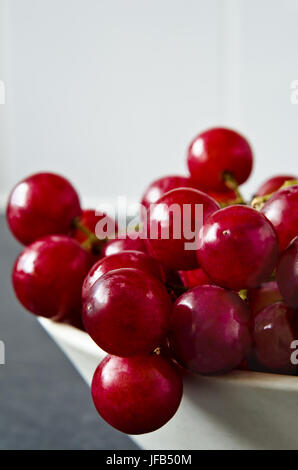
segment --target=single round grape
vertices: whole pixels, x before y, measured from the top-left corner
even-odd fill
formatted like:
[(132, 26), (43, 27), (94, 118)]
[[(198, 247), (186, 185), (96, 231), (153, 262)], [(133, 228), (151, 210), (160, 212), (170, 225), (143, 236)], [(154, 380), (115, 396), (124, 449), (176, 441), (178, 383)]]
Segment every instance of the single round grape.
[(68, 322), (77, 325), (81, 325), (81, 292), (83, 281), (90, 268), (90, 258), (88, 252), (81, 247), (76, 241), (66, 236), (58, 235), (51, 235), (36, 241), (24, 249), (17, 259), (13, 269), (12, 278), (14, 289), (17, 297), (24, 307), (35, 315), (43, 316), (57, 321)]
[(187, 271), (179, 271), (179, 274), (184, 286), (188, 288), (191, 288), (202, 285), (210, 285), (214, 284), (214, 283), (209, 276), (205, 273), (203, 269), (199, 268), (196, 268), (198, 269)]
[(156, 203), (164, 194), (173, 189), (184, 187), (193, 188), (198, 188), (195, 182), (190, 179), (192, 178), (182, 176), (174, 175), (170, 175), (158, 179), (152, 182), (146, 190), (142, 198), (141, 203), (147, 210), (151, 203), (152, 204)]
[(238, 133), (232, 130), (224, 128), (212, 128), (198, 135), (191, 143), (188, 149), (187, 161), (191, 177), (201, 188), (222, 192), (227, 191), (227, 186), (225, 180), (225, 175), (232, 175), (236, 182), (240, 185), (248, 179), (252, 170), (253, 160), (252, 151), (249, 144), (245, 138)]
[(197, 252), (199, 263), (204, 270), (217, 285), (235, 290), (248, 289), (256, 287), (269, 278), (273, 271), (277, 262), (278, 250), (277, 236), (270, 222), (259, 212), (249, 207), (237, 205), (225, 208), (209, 216), (201, 230), (200, 237), (201, 245)]
[[(203, 192), (189, 188), (179, 188), (168, 192), (161, 198), (150, 213), (148, 211), (147, 232), (147, 246), (149, 254), (158, 261), (169, 269), (180, 270), (189, 270), (197, 268), (198, 264), (195, 247), (189, 250), (186, 244), (194, 243), (201, 223), (211, 214), (219, 209), (218, 203)], [(203, 208), (202, 219), (200, 222), (200, 205)]]
[(148, 356), (139, 356), (127, 358), (108, 356), (100, 363), (94, 374), (91, 389), (92, 397), (96, 408), (101, 417), (116, 429), (128, 434), (143, 434), (157, 430), (170, 420), (176, 412), (181, 401), (183, 389), (183, 384), (177, 369), (168, 361), (161, 356), (152, 355)]
[(244, 301), (235, 293), (216, 286), (205, 286), (196, 287), (186, 292), (176, 301), (172, 315), (169, 339), (174, 358), (184, 367), (190, 371), (202, 374), (211, 374), (222, 373), (233, 369), (241, 363), (251, 347), (251, 338), (249, 328), (249, 311)]
[(161, 267), (155, 260), (145, 253), (131, 250), (119, 252), (101, 259), (92, 266), (84, 281), (82, 289), (82, 299), (86, 298), (88, 291), (100, 277), (110, 271), (121, 268), (135, 268), (147, 272), (158, 279), (162, 281), (164, 280), (165, 276)]
[(292, 309), (283, 302), (276, 302), (258, 313), (254, 320), (253, 332), (254, 348), (254, 356), (261, 365), (274, 372), (285, 372), (289, 373), (294, 371), (297, 367), (291, 363), (291, 357), (293, 350), (291, 346), (292, 342), (298, 338), (298, 312)]
[(250, 310), (253, 318), (261, 311), (266, 307), (278, 301), (282, 301), (282, 296), (279, 289), (276, 281), (271, 281), (269, 282), (264, 282), (259, 286), (253, 289), (248, 290), (247, 297)]
[(292, 240), (298, 235), (298, 184), (278, 191), (266, 202), (261, 211), (272, 223), (277, 233), (279, 241), (280, 252), (284, 251)]
[(88, 291), (84, 300), (83, 315), (83, 320), (86, 330), (94, 341), (105, 351), (122, 357), (150, 353), (156, 348), (167, 334), (171, 309), (171, 300), (163, 284), (147, 272), (131, 268), (122, 268), (111, 271), (100, 277)]
[(295, 176), (291, 175), (280, 175), (272, 177), (271, 178), (267, 180), (260, 186), (256, 192), (255, 196), (265, 196), (273, 193), (279, 190), (283, 184), (287, 181), (295, 180), (296, 178)]
[(73, 219), (81, 214), (80, 201), (77, 193), (71, 184), (64, 178), (58, 175), (50, 173), (37, 173), (23, 180), (14, 187), (9, 197), (6, 213), (7, 221), (11, 231), (17, 240), (19, 240), (22, 244), (27, 245), (44, 236), (54, 234), (69, 234), (71, 230), (71, 226)]
[(293, 308), (298, 309), (298, 235), (291, 243), (288, 247), (282, 254), (278, 264), (276, 276), (278, 285), (283, 298), (288, 305)]
[(115, 237), (117, 238), (109, 240), (103, 249), (102, 253), (103, 257), (109, 256), (123, 251), (138, 251), (142, 252), (147, 253), (146, 245), (143, 239), (139, 238), (133, 239), (128, 237), (122, 239)]

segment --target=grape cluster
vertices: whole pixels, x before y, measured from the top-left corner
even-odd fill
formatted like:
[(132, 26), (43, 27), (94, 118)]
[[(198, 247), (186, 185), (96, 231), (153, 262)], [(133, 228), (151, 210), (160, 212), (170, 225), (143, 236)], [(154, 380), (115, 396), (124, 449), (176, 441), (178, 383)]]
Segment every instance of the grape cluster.
[[(17, 297), (24, 307), (34, 314), (69, 324), (86, 331), (94, 342), (108, 354), (95, 371), (91, 389), (94, 404), (100, 415), (118, 430), (131, 434), (151, 432), (162, 426), (177, 412), (182, 396), (182, 377), (187, 371), (200, 374), (220, 374), (239, 368), (278, 373), (296, 374), (296, 367), (291, 361), (291, 342), (298, 338), (298, 181), (294, 175), (281, 175), (268, 179), (256, 192), (251, 202), (245, 202), (238, 187), (247, 180), (252, 170), (253, 154), (248, 141), (237, 132), (224, 128), (213, 128), (198, 135), (190, 144), (187, 155), (189, 176), (172, 175), (157, 179), (144, 192), (137, 236), (130, 238), (117, 233), (117, 223), (92, 209), (82, 210), (77, 192), (65, 178), (51, 173), (34, 174), (17, 184), (10, 194), (6, 215), (11, 232), (25, 247), (15, 262), (12, 275), (13, 286)], [(114, 224), (114, 231), (101, 238), (97, 236), (96, 226), (104, 217)], [(177, 237), (172, 207), (178, 208), (183, 215), (180, 221), (184, 228)], [(168, 237), (152, 236), (151, 228), (168, 233)], [(197, 207), (202, 207), (202, 217), (199, 225)], [(193, 242), (194, 247), (190, 250), (187, 245)]]

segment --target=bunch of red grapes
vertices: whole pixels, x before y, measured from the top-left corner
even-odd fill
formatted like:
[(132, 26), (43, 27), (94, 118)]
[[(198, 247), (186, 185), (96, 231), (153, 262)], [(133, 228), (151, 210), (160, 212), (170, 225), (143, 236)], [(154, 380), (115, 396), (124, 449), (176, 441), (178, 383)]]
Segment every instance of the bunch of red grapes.
[[(182, 375), (188, 371), (199, 374), (220, 374), (238, 368), (296, 375), (296, 367), (291, 361), (291, 342), (298, 338), (298, 181), (294, 175), (276, 176), (265, 182), (258, 190), (250, 203), (245, 203), (238, 187), (247, 180), (252, 170), (253, 157), (249, 142), (237, 132), (224, 128), (214, 128), (199, 134), (189, 146), (187, 160), (190, 176), (167, 176), (152, 182), (142, 197), (142, 205), (146, 210), (146, 223), (142, 217), (137, 236), (132, 239), (112, 233), (102, 240), (96, 236), (96, 225), (106, 216), (91, 210), (82, 210), (77, 192), (65, 178), (51, 173), (37, 173), (23, 180), (12, 189), (7, 208), (7, 220), (12, 233), (25, 247), (15, 262), (12, 279), (16, 296), (25, 308), (34, 314), (73, 325), (86, 331), (100, 348), (109, 353), (95, 371), (92, 386), (92, 397), (99, 414), (115, 428), (129, 434), (138, 434), (154, 431), (166, 423), (177, 412), (182, 396)], [(194, 250), (186, 249), (186, 236), (175, 237), (173, 231), (174, 223), (170, 208), (173, 204), (182, 209), (186, 205), (191, 209), (182, 215), (187, 228), (196, 227), (196, 205), (203, 207), (203, 224), (193, 238), (199, 241)], [(145, 224), (168, 230), (169, 237), (143, 237)]]

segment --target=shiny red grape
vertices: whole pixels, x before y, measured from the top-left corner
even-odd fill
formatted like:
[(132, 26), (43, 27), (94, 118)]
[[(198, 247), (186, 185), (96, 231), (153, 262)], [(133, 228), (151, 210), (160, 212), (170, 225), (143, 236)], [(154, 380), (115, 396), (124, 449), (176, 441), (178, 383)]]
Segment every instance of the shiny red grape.
[(81, 290), (84, 279), (90, 268), (90, 258), (88, 252), (81, 247), (76, 241), (66, 236), (58, 235), (51, 235), (38, 240), (26, 247), (16, 260), (12, 275), (13, 286), (17, 297), (24, 307), (35, 315), (43, 316), (58, 321), (68, 322), (75, 324), (81, 324)]
[(85, 299), (89, 290), (100, 277), (110, 271), (121, 268), (135, 268), (147, 272), (161, 281), (165, 280), (165, 276), (161, 267), (155, 260), (145, 253), (131, 250), (129, 251), (122, 251), (106, 257), (100, 260), (92, 266), (84, 281), (82, 289), (82, 298)]
[(190, 288), (202, 285), (210, 285), (214, 284), (210, 277), (206, 274), (202, 268), (196, 268), (198, 269), (187, 271), (179, 271), (179, 274), (184, 286), (188, 288)]
[(283, 298), (288, 305), (293, 308), (298, 309), (298, 235), (291, 243), (288, 247), (282, 254), (278, 264), (276, 276), (278, 285)]
[(291, 362), (291, 355), (293, 351), (291, 342), (298, 339), (298, 311), (292, 309), (283, 302), (276, 302), (258, 313), (254, 320), (253, 334), (254, 346), (254, 356), (261, 365), (274, 372), (293, 372), (296, 367)]
[(225, 174), (231, 174), (236, 181), (240, 185), (246, 181), (250, 175), (253, 163), (253, 155), (249, 144), (245, 138), (238, 133), (232, 130), (224, 128), (212, 128), (196, 136), (189, 146), (187, 159), (189, 171), (191, 176), (200, 187), (209, 190), (223, 192), (228, 189), (225, 180)]
[(282, 296), (279, 289), (276, 281), (272, 281), (268, 282), (264, 282), (259, 286), (253, 289), (248, 290), (247, 295), (248, 302), (251, 313), (253, 318), (262, 310), (266, 307), (278, 301), (282, 301)]
[[(189, 188), (179, 188), (168, 192), (163, 196), (148, 214), (147, 229), (147, 246), (149, 254), (162, 264), (168, 268), (176, 270), (190, 270), (198, 267), (195, 247), (189, 250), (186, 244), (195, 243), (200, 226), (205, 219), (211, 214), (219, 209), (218, 203), (201, 191)], [(202, 221), (198, 211), (202, 207)]]
[(147, 249), (144, 240), (140, 238), (133, 239), (128, 237), (121, 239), (116, 237), (115, 239), (110, 239), (104, 247), (102, 253), (104, 257), (124, 251), (138, 251), (142, 252), (147, 253)]
[[(92, 209), (87, 209), (82, 211), (82, 213), (79, 219), (80, 224), (87, 228), (92, 234), (96, 236), (100, 239), (103, 239), (107, 237), (114, 236), (117, 231), (117, 224), (112, 218), (108, 216), (104, 213), (97, 214), (96, 210)], [(78, 228), (74, 228), (72, 233), (72, 237), (82, 244), (88, 240), (88, 236), (82, 231)], [(104, 219), (104, 217), (106, 222), (103, 228), (106, 233), (106, 237), (102, 236), (98, 233), (96, 233), (96, 228), (98, 223)]]
[(279, 176), (272, 177), (264, 182), (258, 189), (255, 195), (256, 196), (263, 196), (271, 194), (279, 190), (283, 184), (287, 181), (295, 180), (296, 178), (295, 176), (291, 175), (277, 175)]
[(182, 398), (183, 386), (181, 378), (175, 367), (163, 357), (155, 355), (139, 356), (127, 358), (108, 356), (100, 363), (94, 374), (91, 389), (92, 397), (96, 408), (101, 417), (118, 430), (128, 434), (143, 434), (157, 430), (172, 418), (178, 408)]
[(294, 185), (278, 191), (270, 197), (261, 210), (261, 211), (272, 223), (278, 235), (280, 251), (284, 251), (292, 240), (298, 235), (298, 185)]
[(152, 182), (146, 190), (142, 198), (141, 203), (147, 210), (151, 203), (152, 204), (156, 203), (164, 194), (173, 189), (184, 187), (193, 188), (198, 188), (195, 182), (190, 179), (192, 178), (181, 176), (175, 175), (171, 175), (160, 178)]
[(226, 372), (238, 366), (250, 349), (251, 343), (249, 328), (249, 311), (244, 301), (235, 293), (216, 286), (198, 286), (185, 293), (176, 301), (172, 315), (169, 339), (174, 358), (184, 367), (190, 371), (202, 374), (212, 374)]
[(147, 272), (131, 268), (123, 268), (111, 271), (98, 279), (89, 290), (84, 300), (83, 315), (83, 320), (86, 330), (94, 341), (104, 350), (109, 353), (124, 357), (152, 352), (167, 334), (169, 323), (169, 318), (172, 306), (170, 298), (163, 284)]
[(10, 195), (7, 206), (6, 215), (9, 227), (14, 236), (23, 244), (27, 245), (44, 236), (52, 234), (69, 234), (70, 232), (73, 219), (81, 214), (80, 201), (77, 193), (71, 184), (64, 178), (58, 175), (50, 173), (37, 173), (23, 180), (15, 186)]
[(272, 273), (277, 261), (278, 251), (277, 237), (273, 227), (263, 214), (249, 207), (237, 205), (225, 208), (211, 215), (202, 227), (200, 235), (201, 245), (197, 252), (200, 265), (217, 285), (235, 290), (255, 288), (268, 279)]

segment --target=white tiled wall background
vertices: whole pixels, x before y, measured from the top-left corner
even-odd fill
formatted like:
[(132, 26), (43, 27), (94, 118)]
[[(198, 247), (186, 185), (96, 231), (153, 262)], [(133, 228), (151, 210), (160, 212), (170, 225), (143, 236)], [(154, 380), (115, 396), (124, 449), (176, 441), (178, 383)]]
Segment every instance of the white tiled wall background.
[(280, 172), (298, 173), (298, 105), (291, 104), (291, 83), (298, 78), (298, 0), (0, 0), (0, 79), (6, 84), (6, 105), (0, 105), (0, 199), (3, 207), (8, 191), (15, 182), (32, 172), (47, 170), (59, 172), (69, 177), (81, 192), (85, 205), (114, 200), (117, 196), (126, 194), (130, 200), (138, 200), (144, 188), (153, 179), (165, 173), (186, 173), (185, 151), (190, 139), (199, 131), (214, 125), (231, 125), (248, 136), (253, 146), (257, 160), (251, 181), (246, 184), (244, 190), (248, 195), (268, 175)]

